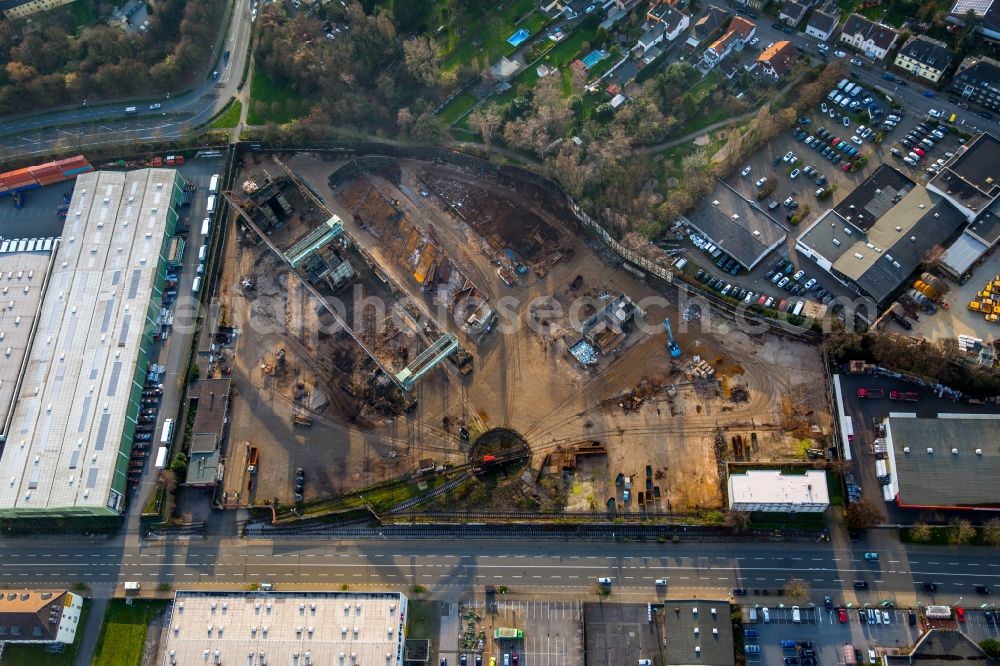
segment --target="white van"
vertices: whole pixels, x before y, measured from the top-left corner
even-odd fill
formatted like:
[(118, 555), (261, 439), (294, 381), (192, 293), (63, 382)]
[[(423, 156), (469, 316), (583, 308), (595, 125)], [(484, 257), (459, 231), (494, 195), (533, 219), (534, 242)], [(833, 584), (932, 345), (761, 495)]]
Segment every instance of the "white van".
[(173, 433), (174, 423), (173, 419), (166, 419), (163, 424), (160, 440), (161, 444), (169, 445), (171, 441)]
[(207, 255), (207, 245), (202, 245), (199, 250), (199, 254), (198, 257), (200, 262), (204, 262)]
[(207, 200), (207, 208), (206, 212), (210, 215), (214, 213), (216, 201), (216, 195), (210, 195)]
[(751, 607), (749, 610), (749, 619), (751, 623), (756, 623), (758, 619), (757, 611), (756, 608)]
[(792, 606), (792, 617), (793, 623), (801, 623), (801, 617), (800, 608), (797, 606)]
[(133, 106), (126, 107), (126, 108), (124, 112), (127, 114), (136, 114), (137, 112), (137, 107)]
[(200, 277), (195, 277), (192, 284), (192, 293), (197, 294), (200, 289), (202, 278)]
[(209, 235), (210, 227), (210, 218), (205, 218), (202, 224), (201, 233), (202, 237), (206, 237)]
[(219, 174), (213, 174), (210, 180), (209, 190), (208, 190), (210, 194), (215, 194), (218, 192), (219, 178)]
[(804, 301), (799, 301), (795, 306), (791, 313), (795, 316), (799, 316), (804, 308)]

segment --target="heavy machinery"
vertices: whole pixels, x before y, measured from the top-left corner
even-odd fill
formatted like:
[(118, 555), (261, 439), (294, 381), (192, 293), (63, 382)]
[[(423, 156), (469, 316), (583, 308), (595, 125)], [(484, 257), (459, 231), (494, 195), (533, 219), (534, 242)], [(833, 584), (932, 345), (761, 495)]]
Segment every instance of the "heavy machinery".
[(668, 340), (667, 347), (670, 353), (670, 357), (675, 359), (680, 357), (682, 355), (682, 351), (678, 343), (674, 338), (669, 320), (670, 319), (665, 319), (665, 323)]

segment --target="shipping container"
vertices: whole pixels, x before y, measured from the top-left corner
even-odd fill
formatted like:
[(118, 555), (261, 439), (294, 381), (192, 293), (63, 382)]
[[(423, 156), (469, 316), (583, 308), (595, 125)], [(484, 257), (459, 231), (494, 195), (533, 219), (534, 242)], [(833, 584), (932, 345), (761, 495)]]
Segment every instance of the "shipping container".
[(161, 444), (169, 445), (172, 440), (174, 428), (174, 423), (173, 419), (166, 419), (163, 424), (160, 439)]
[(69, 177), (73, 177), (80, 174), (85, 173), (91, 172), (95, 169), (93, 167), (88, 165), (66, 170), (63, 172), (65, 176)]
[(26, 191), (38, 189), (42, 186), (35, 180), (34, 182), (13, 188), (12, 189), (19, 191)]

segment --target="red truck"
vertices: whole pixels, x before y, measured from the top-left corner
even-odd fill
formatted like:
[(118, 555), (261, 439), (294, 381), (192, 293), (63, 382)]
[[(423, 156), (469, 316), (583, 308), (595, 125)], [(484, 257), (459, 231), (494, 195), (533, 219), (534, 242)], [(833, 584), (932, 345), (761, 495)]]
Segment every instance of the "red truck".
[(883, 389), (879, 389), (859, 388), (857, 392), (858, 397), (864, 399), (878, 399), (883, 398), (885, 394)]
[(903, 392), (892, 390), (889, 395), (890, 400), (896, 400), (914, 402), (918, 401), (919, 397), (917, 392)]

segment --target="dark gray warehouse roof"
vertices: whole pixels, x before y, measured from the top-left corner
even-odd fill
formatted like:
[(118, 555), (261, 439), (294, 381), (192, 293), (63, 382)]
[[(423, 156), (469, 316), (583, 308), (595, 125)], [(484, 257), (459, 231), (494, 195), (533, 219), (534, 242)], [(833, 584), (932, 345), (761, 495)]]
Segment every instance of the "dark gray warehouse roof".
[(891, 472), (899, 489), (899, 504), (912, 506), (959, 507), (1000, 506), (1000, 486), (996, 483), (1000, 475), (1000, 416), (993, 418), (976, 418), (980, 415), (953, 415), (934, 418), (912, 418), (892, 417), (888, 419), (894, 465)]
[[(733, 664), (733, 635), (729, 601), (691, 600), (665, 600), (664, 605), (664, 634), (668, 664), (696, 664), (709, 666)], [(700, 654), (696, 652), (696, 647), (700, 648)]]
[(723, 182), (686, 217), (690, 224), (749, 270), (787, 237), (785, 229), (754, 202), (748, 201)]

